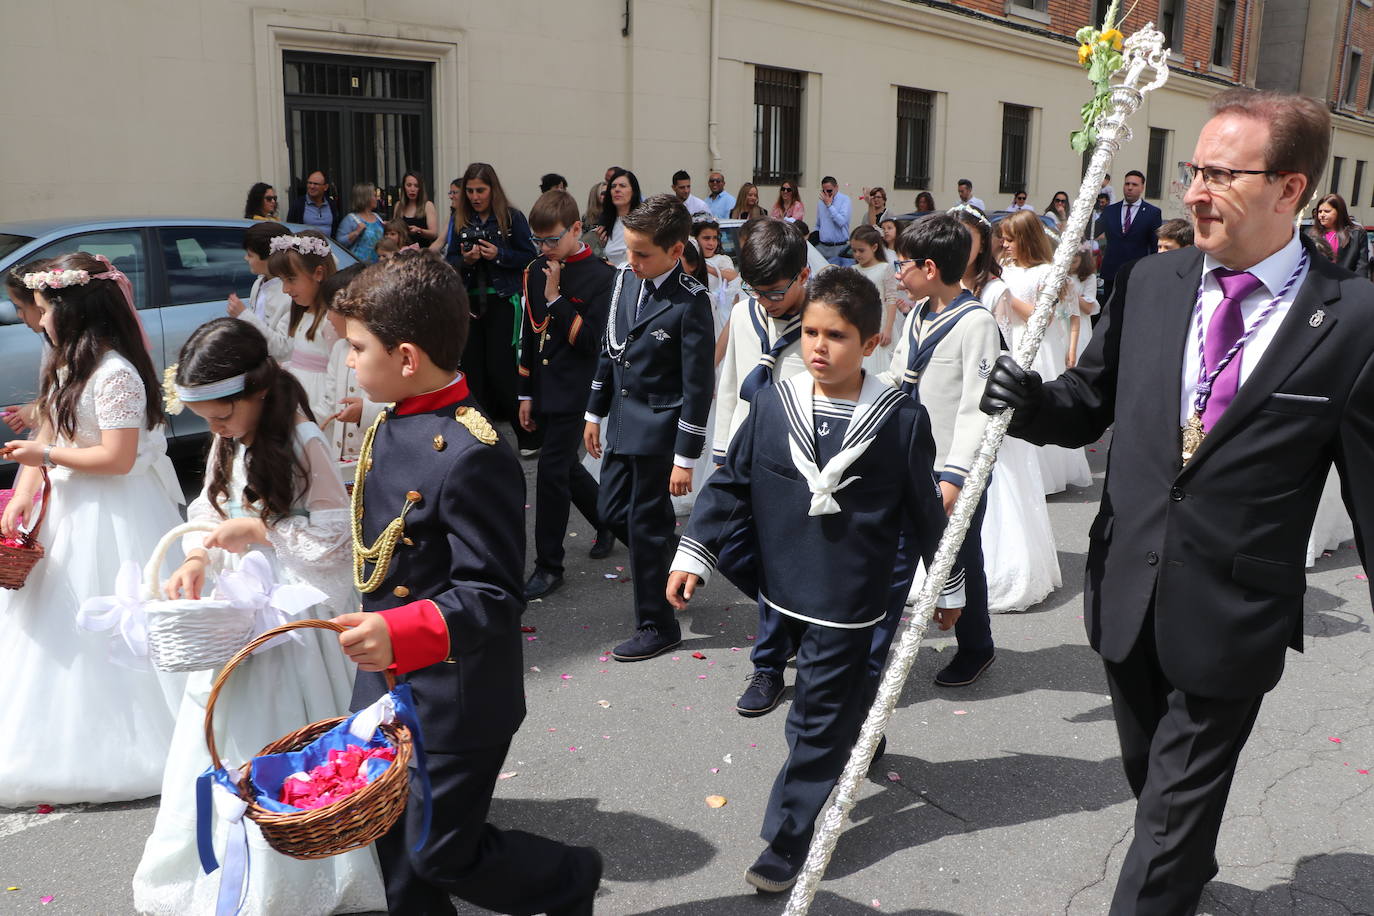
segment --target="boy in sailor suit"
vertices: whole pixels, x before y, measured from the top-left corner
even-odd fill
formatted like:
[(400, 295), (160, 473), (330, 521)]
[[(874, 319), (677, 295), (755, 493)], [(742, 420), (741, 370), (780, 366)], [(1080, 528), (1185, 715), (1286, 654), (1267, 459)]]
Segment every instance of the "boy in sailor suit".
[(670, 497), (691, 492), (694, 464), (703, 451), (714, 382), (715, 323), (707, 289), (681, 269), (680, 258), (691, 228), (691, 216), (673, 194), (654, 195), (623, 219), (630, 271), (621, 270), (613, 290), (604, 347), (591, 388), (585, 419), (584, 444), (592, 458), (601, 458), (604, 421), (605, 453), (601, 472), (598, 508), (602, 522), (629, 547), (637, 623), (636, 634), (611, 650), (617, 662), (648, 660), (681, 644), (681, 628), (664, 596), (675, 518)]
[(384, 670), (411, 686), (420, 723), (433, 799), (431, 827), (417, 852), (423, 821), (422, 794), (413, 780), (407, 812), (377, 843), (390, 914), (453, 914), (450, 894), (497, 912), (589, 916), (602, 870), (599, 854), (521, 831), (502, 831), (486, 821), (492, 793), (512, 737), (525, 715), (520, 617), (523, 610), (524, 482), (517, 458), (488, 422), (457, 366), (467, 337), (468, 311), (462, 280), (451, 267), (428, 253), (401, 254), (365, 269), (332, 305), (343, 317), (359, 385), (377, 402), (394, 402), (371, 426), (363, 442), (353, 494), (355, 582), (362, 594), (362, 611), (335, 618), (349, 628), (338, 640), (358, 668), (352, 707), (362, 709), (386, 692)]
[[(745, 294), (732, 308), (725, 354), (721, 363), (717, 389), (715, 439), (712, 456), (717, 465), (723, 464), (731, 438), (746, 421), (752, 400), (767, 386), (807, 371), (801, 355), (801, 310), (805, 302), (805, 285), (810, 276), (806, 242), (789, 225), (777, 220), (759, 220), (752, 227), (742, 246), (740, 264)], [(785, 666), (796, 650), (775, 612), (759, 601), (759, 622), (751, 656), (754, 669), (735, 709), (744, 717), (764, 715), (776, 707), (783, 692)]]
[[(931, 473), (934, 449), (925, 412), (914, 400), (862, 371), (862, 360), (878, 345), (882, 308), (876, 288), (857, 270), (834, 267), (811, 279), (802, 319), (803, 354), (810, 373), (770, 385), (758, 395), (721, 468), (714, 473), (699, 496), (673, 563), (667, 598), (681, 610), (713, 571), (719, 553), (741, 526), (752, 526), (757, 535), (760, 599), (779, 614), (797, 647), (795, 696), (786, 724), (789, 755), (773, 786), (761, 835), (769, 845), (744, 877), (759, 890), (777, 893), (790, 888), (803, 864), (816, 819), (845, 764), (863, 721), (869, 694), (865, 678), (853, 676), (867, 665), (875, 625), (884, 619), (902, 536), (930, 562), (946, 522)], [(962, 602), (962, 574), (955, 571), (934, 615), (942, 630), (954, 625)]]
[[(897, 239), (898, 280), (915, 301), (926, 300), (909, 322), (894, 351), (891, 374), (901, 390), (923, 405), (930, 419), (935, 446), (934, 472), (938, 480), (946, 514), (951, 511), (980, 445), (988, 417), (978, 407), (989, 371), (1001, 352), (1001, 338), (994, 316), (970, 293), (959, 286), (972, 250), (972, 235), (957, 217), (943, 214), (911, 223)], [(935, 676), (935, 684), (952, 688), (972, 684), (992, 663), (995, 656), (988, 609), (988, 588), (981, 543), (981, 527), (986, 507), (986, 494), (976, 509), (957, 559), (966, 574), (966, 603), (956, 629), (958, 649), (953, 660)], [(896, 606), (877, 630), (869, 673), (879, 678), (900, 617), (901, 607)]]

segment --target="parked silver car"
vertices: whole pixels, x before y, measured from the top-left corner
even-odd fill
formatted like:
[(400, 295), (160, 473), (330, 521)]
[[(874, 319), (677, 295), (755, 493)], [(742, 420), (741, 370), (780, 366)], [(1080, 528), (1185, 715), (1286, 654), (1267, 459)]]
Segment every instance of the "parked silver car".
[[(243, 257), (242, 236), (252, 221), (149, 217), (136, 219), (52, 220), (0, 223), (0, 271), (41, 258), (79, 251), (104, 255), (130, 278), (137, 307), (151, 343), (153, 360), (159, 371), (175, 360), (191, 331), (207, 321), (225, 314), (226, 298), (233, 292), (247, 299), (254, 279)], [(42, 347), (40, 338), (26, 327), (6, 295), (0, 289), (0, 406), (31, 401), (37, 393)], [(185, 447), (206, 434), (206, 423), (188, 411), (168, 419), (168, 441)], [(332, 242), (338, 267), (350, 266), (356, 259)]]

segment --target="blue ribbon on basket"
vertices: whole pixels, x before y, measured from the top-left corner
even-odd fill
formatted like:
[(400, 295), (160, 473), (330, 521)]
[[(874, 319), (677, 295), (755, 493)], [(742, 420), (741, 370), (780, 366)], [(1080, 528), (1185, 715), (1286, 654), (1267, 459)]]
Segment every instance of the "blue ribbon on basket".
[[(354, 745), (366, 747), (391, 746), (378, 726), (381, 722), (394, 720), (410, 729), (413, 750), (412, 765), (417, 769), (423, 800), (421, 831), (413, 851), (418, 852), (427, 840), (432, 818), (432, 795), (421, 734), (410, 685), (399, 684), (373, 704), (357, 712), (298, 751), (253, 758), (248, 777), (254, 788), (254, 801), (263, 808), (284, 813), (303, 810), (277, 801), (283, 781), (294, 773), (306, 771), (327, 760), (329, 750)], [(230, 825), (215, 916), (233, 916), (241, 907), (250, 868), (246, 828), (242, 820), (248, 807), (239, 794), (238, 774), (212, 764), (196, 781), (197, 848), (202, 867), (208, 875), (220, 867), (215, 854), (213, 838), (215, 792), (220, 792), (223, 815)], [(369, 784), (386, 771), (386, 766), (367, 769)], [(355, 730), (363, 730), (367, 737), (360, 737)]]

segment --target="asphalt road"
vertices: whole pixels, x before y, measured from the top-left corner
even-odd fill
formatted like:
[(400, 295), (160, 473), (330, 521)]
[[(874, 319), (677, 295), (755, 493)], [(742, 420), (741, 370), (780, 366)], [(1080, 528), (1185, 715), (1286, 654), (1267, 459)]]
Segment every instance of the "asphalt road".
[[(963, 690), (936, 689), (929, 681), (953, 639), (935, 635), (922, 650), (890, 729), (888, 753), (866, 783), (811, 912), (830, 916), (879, 912), (915, 915), (1104, 914), (1131, 831), (1133, 805), (1123, 776), (1100, 664), (1084, 639), (1079, 589), (1088, 527), (1096, 507), (1097, 488), (1050, 498), (1065, 587), (1030, 612), (994, 618), (999, 659), (982, 681)], [(679, 653), (627, 666), (603, 658), (632, 626), (622, 546), (603, 562), (586, 558), (592, 531), (575, 517), (566, 587), (528, 609), (524, 622), (537, 628), (525, 646), (529, 717), (516, 737), (491, 813), (494, 822), (600, 847), (608, 863), (598, 913), (773, 916), (784, 901), (754, 894), (741, 877), (762, 846), (757, 834), (769, 788), (784, 754), (783, 708), (761, 719), (741, 719), (732, 709), (746, 674), (755, 608), (727, 586), (711, 586), (684, 617), (688, 638)], [(1266, 701), (1240, 766), (1217, 852), (1222, 872), (1206, 892), (1202, 913), (1374, 914), (1374, 647), (1368, 589), (1353, 550), (1346, 546), (1310, 571), (1304, 655), (1290, 654), (1287, 674)], [(155, 813), (156, 799), (120, 805), (0, 812), (0, 913), (130, 913), (129, 881)], [(709, 795), (725, 796), (724, 808), (707, 807)], [(1099, 476), (1105, 447), (1090, 455)]]

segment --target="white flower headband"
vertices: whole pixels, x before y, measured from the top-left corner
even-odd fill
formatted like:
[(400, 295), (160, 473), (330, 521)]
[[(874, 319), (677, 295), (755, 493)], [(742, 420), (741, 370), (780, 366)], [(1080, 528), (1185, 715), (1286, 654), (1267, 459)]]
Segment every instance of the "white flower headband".
[(82, 270), (67, 269), (61, 270), (43, 271), (25, 274), (22, 279), (25, 286), (30, 290), (59, 289), (75, 286), (83, 286), (90, 282), (91, 276), (88, 271)]
[(285, 235), (272, 238), (269, 244), (270, 254), (286, 250), (293, 250), (304, 255), (313, 255), (323, 257), (331, 255), (330, 245), (325, 239), (308, 236)]
[(991, 223), (983, 212), (975, 206), (961, 203), (949, 209), (947, 213), (951, 215), (958, 215), (962, 213), (966, 213), (971, 215), (985, 225), (991, 227)]
[(240, 374), (224, 379), (200, 385), (184, 386), (176, 382), (177, 363), (164, 369), (163, 385), (164, 407), (169, 414), (178, 414), (182, 412), (184, 404), (220, 399), (241, 393), (246, 388), (246, 374)]

